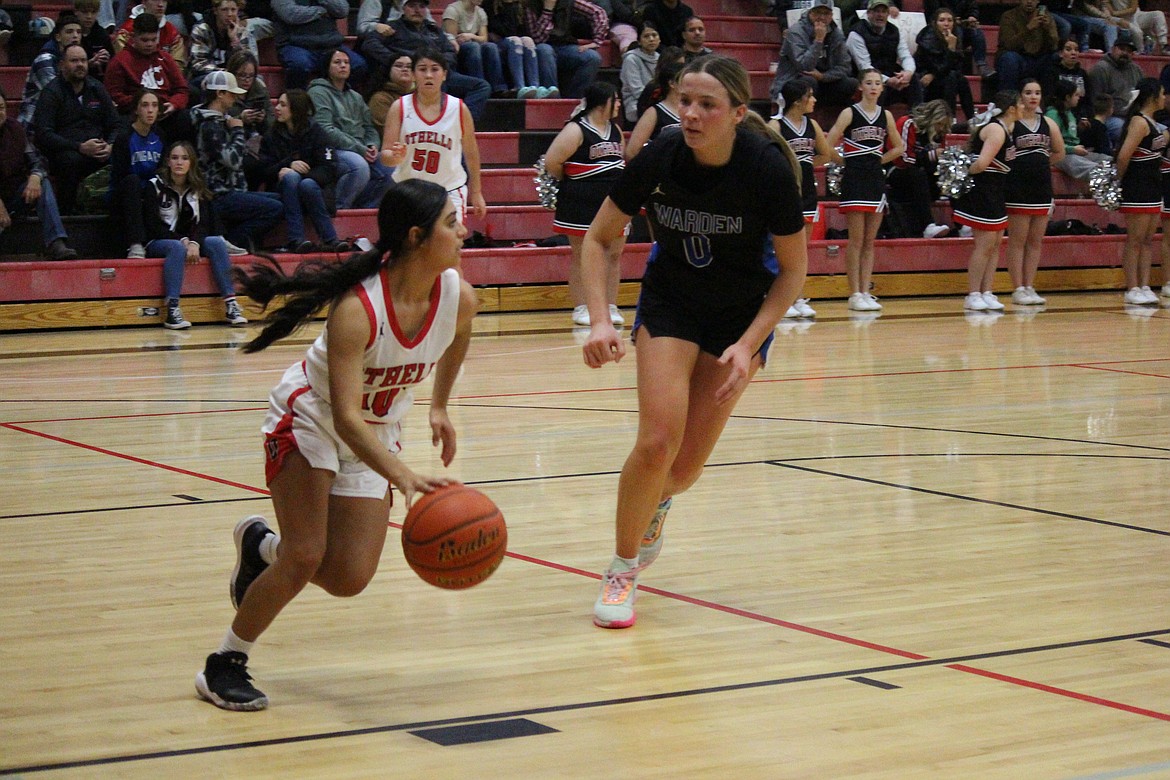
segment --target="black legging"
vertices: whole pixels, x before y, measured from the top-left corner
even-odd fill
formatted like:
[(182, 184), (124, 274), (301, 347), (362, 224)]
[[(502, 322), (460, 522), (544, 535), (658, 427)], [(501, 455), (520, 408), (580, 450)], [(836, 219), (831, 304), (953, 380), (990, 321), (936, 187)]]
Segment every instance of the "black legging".
[(923, 96), (925, 100), (941, 99), (946, 101), (954, 115), (957, 100), (968, 122), (973, 117), (975, 112), (972, 94), (969, 83), (964, 75), (956, 70), (950, 70), (944, 76), (936, 73), (930, 84), (925, 87)]

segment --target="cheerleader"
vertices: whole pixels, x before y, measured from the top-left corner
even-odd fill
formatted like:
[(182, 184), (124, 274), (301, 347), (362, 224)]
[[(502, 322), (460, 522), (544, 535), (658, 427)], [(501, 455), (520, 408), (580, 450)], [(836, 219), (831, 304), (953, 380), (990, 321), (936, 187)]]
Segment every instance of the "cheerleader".
[[(625, 153), (627, 162), (639, 152), (643, 146), (656, 138), (665, 128), (680, 124), (677, 77), (686, 63), (677, 47), (670, 47), (660, 55), (655, 78), (656, 87), (664, 97), (642, 113), (630, 134)], [(671, 51), (678, 52), (679, 56), (672, 56)]]
[(998, 264), (999, 248), (1007, 221), (1004, 186), (1015, 151), (1012, 142), (1012, 132), (1017, 118), (1025, 109), (1019, 93), (1013, 90), (1004, 90), (997, 93), (988, 108), (989, 121), (972, 132), (969, 149), (978, 159), (968, 168), (974, 182), (973, 188), (953, 203), (954, 221), (973, 229), (974, 244), (968, 265), (968, 293), (963, 308), (973, 311), (1003, 310), (1004, 306), (991, 291), (995, 271)]
[(1005, 184), (1005, 203), (1008, 220), (1007, 264), (1014, 290), (1011, 297), (1012, 303), (1018, 305), (1042, 305), (1047, 301), (1034, 290), (1034, 282), (1042, 251), (1043, 240), (1054, 203), (1050, 168), (1065, 157), (1065, 149), (1061, 133), (1054, 121), (1041, 113), (1042, 90), (1038, 79), (1028, 78), (1023, 81), (1021, 92), (1023, 112), (1013, 126), (1011, 139), (1016, 151)]
[(877, 311), (883, 307), (870, 291), (874, 259), (874, 241), (888, 205), (885, 192), (885, 165), (903, 154), (903, 146), (892, 115), (877, 104), (883, 88), (881, 72), (871, 68), (860, 72), (862, 100), (843, 110), (829, 133), (828, 144), (833, 147), (843, 140), (845, 162), (841, 185), (840, 210), (846, 214), (849, 239), (846, 250), (846, 269), (852, 293), (848, 303), (849, 309), (859, 311)]
[[(816, 105), (815, 83), (811, 78), (799, 77), (786, 83), (780, 92), (785, 106), (784, 112), (770, 121), (767, 125), (780, 134), (792, 150), (801, 167), (801, 197), (806, 239), (811, 237), (812, 225), (818, 216), (817, 193), (813, 167), (831, 160), (841, 161), (829, 144), (819, 124), (810, 116)], [(785, 318), (812, 317), (816, 315), (806, 298), (798, 298), (786, 314)]]
[[(582, 240), (613, 184), (618, 180), (625, 166), (622, 129), (614, 122), (621, 110), (616, 87), (608, 82), (595, 82), (586, 89), (583, 106), (575, 113), (553, 141), (545, 155), (545, 166), (550, 175), (561, 181), (553, 226), (554, 232), (567, 235), (572, 249), (572, 259), (569, 276), (569, 289), (574, 307), (572, 318), (575, 325), (590, 326), (590, 319), (581, 277)], [(620, 261), (625, 245), (625, 236), (610, 246), (607, 254), (606, 289), (610, 320), (614, 326), (625, 324), (616, 304), (620, 275)]]
[(1125, 215), (1127, 236), (1123, 253), (1123, 264), (1127, 290), (1123, 300), (1128, 304), (1158, 304), (1159, 298), (1149, 287), (1152, 248), (1150, 244), (1157, 229), (1163, 207), (1162, 187), (1160, 171), (1163, 152), (1167, 146), (1167, 132), (1153, 121), (1152, 114), (1163, 108), (1164, 90), (1158, 79), (1145, 78), (1137, 83), (1137, 94), (1131, 104), (1126, 121), (1126, 131), (1116, 158), (1116, 164), (1122, 191), (1120, 211)]

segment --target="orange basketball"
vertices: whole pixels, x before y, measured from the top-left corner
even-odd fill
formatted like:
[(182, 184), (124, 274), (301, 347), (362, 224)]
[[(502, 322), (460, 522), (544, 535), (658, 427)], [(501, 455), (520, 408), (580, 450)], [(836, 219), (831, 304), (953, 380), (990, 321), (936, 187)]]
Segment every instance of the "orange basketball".
[(415, 499), (405, 518), (402, 531), (402, 542), (405, 558), (412, 569), (426, 582), (445, 589), (465, 589), (484, 581), (497, 569), (506, 551), (507, 531), (503, 515), (491, 499), (479, 491), (461, 484), (454, 484), (438, 488)]

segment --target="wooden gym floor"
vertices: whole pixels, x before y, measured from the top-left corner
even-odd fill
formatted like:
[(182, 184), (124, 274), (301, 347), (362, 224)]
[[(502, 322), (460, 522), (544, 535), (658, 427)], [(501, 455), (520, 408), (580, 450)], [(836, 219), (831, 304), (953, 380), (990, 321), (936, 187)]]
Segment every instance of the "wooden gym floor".
[[(270, 513), (257, 434), (268, 390), (316, 332), (252, 357), (236, 350), (245, 333), (208, 325), (178, 335), (159, 328), (0, 336), (0, 774), (30, 777), (259, 777), (1066, 778), (1170, 777), (1170, 309), (1126, 311), (1118, 293), (1053, 295), (1045, 312), (963, 315), (959, 298), (890, 300), (879, 319), (852, 319), (841, 301), (817, 302), (818, 322), (780, 327), (768, 366), (748, 390), (699, 484), (674, 502), (663, 557), (644, 575), (636, 628), (606, 632), (589, 621), (599, 570), (610, 559), (615, 480), (635, 432), (634, 361), (592, 372), (584, 366), (566, 314), (482, 315), (451, 410), (461, 438), (452, 474), (492, 495), (509, 520), (510, 556), (489, 582), (467, 592), (444, 592), (423, 584), (406, 568), (392, 527), (380, 572), (365, 594), (341, 601), (310, 588), (278, 620), (253, 652), (252, 670), (273, 706), (260, 714), (226, 713), (196, 699), (192, 679), (231, 621), (226, 582), (235, 557), (230, 530), (243, 514)], [(438, 469), (425, 427), (426, 386), (408, 423), (405, 459), (419, 470)]]

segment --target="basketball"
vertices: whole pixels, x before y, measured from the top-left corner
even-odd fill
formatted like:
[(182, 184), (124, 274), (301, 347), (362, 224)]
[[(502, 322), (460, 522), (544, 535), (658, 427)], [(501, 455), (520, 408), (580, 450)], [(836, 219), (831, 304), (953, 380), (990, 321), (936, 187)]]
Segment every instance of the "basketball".
[(402, 546), (407, 563), (425, 581), (440, 588), (457, 590), (469, 588), (484, 581), (498, 568), (506, 551), (507, 531), (503, 515), (491, 499), (479, 491), (461, 484), (454, 484), (438, 488), (417, 498), (406, 515), (402, 531)]

